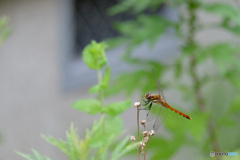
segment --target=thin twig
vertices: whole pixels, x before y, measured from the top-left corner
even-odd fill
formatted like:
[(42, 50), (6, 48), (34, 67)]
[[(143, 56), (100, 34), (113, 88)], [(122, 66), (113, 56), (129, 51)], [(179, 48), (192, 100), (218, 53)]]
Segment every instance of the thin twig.
[(140, 110), (138, 106), (137, 111), (137, 119), (138, 133), (138, 141), (140, 141), (140, 137), (139, 134), (140, 136), (139, 129), (139, 114)]
[(148, 140), (147, 141), (145, 150), (144, 155), (144, 160), (146, 159), (146, 157), (147, 149), (150, 138), (150, 136), (148, 136)]
[[(140, 142), (140, 138), (139, 127), (139, 117), (140, 107), (137, 107), (137, 119), (138, 133), (138, 142)], [(141, 152), (139, 148), (138, 153), (138, 160), (140, 160), (140, 154)]]

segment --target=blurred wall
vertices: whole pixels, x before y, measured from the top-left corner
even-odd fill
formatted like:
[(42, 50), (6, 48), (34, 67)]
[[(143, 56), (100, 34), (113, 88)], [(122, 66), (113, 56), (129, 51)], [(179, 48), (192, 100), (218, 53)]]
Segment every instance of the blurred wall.
[[(8, 39), (0, 49), (0, 132), (2, 135), (2, 140), (0, 143), (0, 159), (22, 159), (14, 153), (15, 150), (27, 153), (31, 153), (31, 147), (37, 150), (41, 153), (47, 155), (51, 158), (60, 160), (67, 159), (60, 151), (46, 142), (40, 137), (40, 133), (48, 135), (52, 135), (58, 138), (64, 138), (65, 132), (69, 127), (72, 121), (78, 126), (85, 128), (87, 124), (80, 121), (89, 121), (86, 114), (81, 115), (70, 107), (71, 103), (82, 97), (86, 97), (84, 88), (80, 91), (66, 94), (62, 91), (60, 83), (60, 50), (59, 41), (60, 9), (61, 1), (57, 0), (0, 0), (0, 16), (7, 15), (10, 19), (10, 25), (12, 32)], [(80, 134), (84, 134), (84, 130), (82, 130)]]

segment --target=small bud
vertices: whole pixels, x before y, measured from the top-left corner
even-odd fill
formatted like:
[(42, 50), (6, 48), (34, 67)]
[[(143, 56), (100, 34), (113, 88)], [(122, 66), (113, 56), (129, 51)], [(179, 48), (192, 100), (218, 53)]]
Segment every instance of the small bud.
[(132, 142), (135, 142), (136, 138), (135, 140), (135, 136), (131, 136), (130, 139)]
[(141, 142), (140, 143), (139, 141), (140, 147), (144, 147), (145, 145), (145, 143)]
[(149, 133), (150, 136), (153, 136), (155, 133), (154, 129), (153, 131), (152, 129)]
[(146, 120), (141, 120), (141, 124), (144, 126), (146, 124)]
[(141, 106), (141, 103), (139, 102), (135, 102), (134, 105), (134, 107), (138, 107), (137, 108)]
[(145, 131), (141, 133), (143, 134), (142, 135), (145, 137), (146, 137), (148, 133), (149, 132)]
[(143, 142), (146, 142), (144, 143), (148, 142), (149, 138), (150, 137), (144, 137)]

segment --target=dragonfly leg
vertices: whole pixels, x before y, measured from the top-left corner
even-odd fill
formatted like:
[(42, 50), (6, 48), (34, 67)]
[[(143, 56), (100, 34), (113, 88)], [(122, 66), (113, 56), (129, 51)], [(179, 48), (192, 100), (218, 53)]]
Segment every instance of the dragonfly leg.
[(148, 108), (148, 110), (150, 110), (152, 106), (152, 104), (151, 102)]
[(146, 105), (151, 101), (147, 101), (143, 100), (143, 101), (145, 104)]

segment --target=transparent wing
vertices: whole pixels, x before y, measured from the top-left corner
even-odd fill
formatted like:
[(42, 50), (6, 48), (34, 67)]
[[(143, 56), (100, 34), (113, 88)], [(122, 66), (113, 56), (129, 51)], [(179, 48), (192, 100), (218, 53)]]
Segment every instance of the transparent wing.
[(168, 113), (168, 110), (164, 107), (159, 104), (153, 103), (151, 109), (149, 110), (147, 110), (147, 108), (150, 104), (150, 103), (144, 106), (145, 110), (142, 111), (146, 117), (147, 124), (146, 125), (147, 130), (149, 131), (153, 129), (156, 132), (160, 127), (161, 126), (162, 126), (164, 121), (167, 117)]
[(166, 101), (165, 97), (164, 96), (163, 92), (161, 88), (160, 83), (156, 76), (154, 69), (152, 69), (153, 74), (155, 79), (158, 90), (159, 95), (162, 97), (164, 97), (162, 98)]

